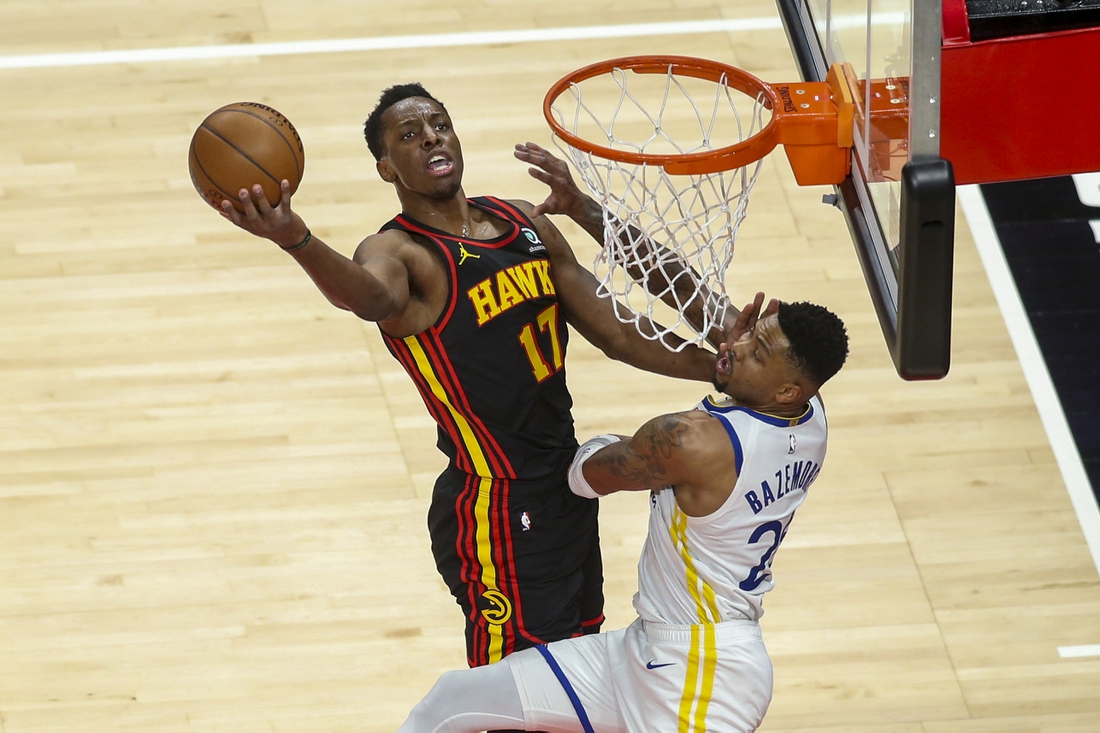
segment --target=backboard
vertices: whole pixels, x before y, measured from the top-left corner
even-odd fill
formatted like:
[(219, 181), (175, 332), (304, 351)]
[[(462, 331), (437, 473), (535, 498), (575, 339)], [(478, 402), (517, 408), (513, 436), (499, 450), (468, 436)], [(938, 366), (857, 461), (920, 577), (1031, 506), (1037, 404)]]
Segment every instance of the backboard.
[(832, 64), (841, 64), (855, 99), (851, 176), (836, 187), (835, 204), (844, 212), (898, 374), (907, 379), (937, 379), (946, 375), (950, 362), (950, 327), (954, 225), (954, 179), (951, 164), (940, 158), (940, 65), (942, 45), (941, 0), (776, 0), (803, 81), (824, 81)]

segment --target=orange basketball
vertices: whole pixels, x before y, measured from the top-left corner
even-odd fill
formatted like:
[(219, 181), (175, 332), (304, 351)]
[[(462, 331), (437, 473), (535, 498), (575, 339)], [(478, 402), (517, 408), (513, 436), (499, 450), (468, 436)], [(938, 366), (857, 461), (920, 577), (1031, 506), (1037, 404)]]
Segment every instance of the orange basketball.
[(304, 147), (296, 129), (285, 116), (270, 107), (258, 103), (242, 102), (225, 106), (211, 113), (193, 134), (189, 154), (189, 168), (192, 181), (200, 196), (212, 206), (220, 210), (222, 200), (229, 199), (239, 211), (244, 211), (238, 195), (239, 190), (260, 184), (269, 203), (275, 207), (281, 199), (280, 184), (282, 179), (288, 180), (292, 194), (298, 188), (304, 169)]

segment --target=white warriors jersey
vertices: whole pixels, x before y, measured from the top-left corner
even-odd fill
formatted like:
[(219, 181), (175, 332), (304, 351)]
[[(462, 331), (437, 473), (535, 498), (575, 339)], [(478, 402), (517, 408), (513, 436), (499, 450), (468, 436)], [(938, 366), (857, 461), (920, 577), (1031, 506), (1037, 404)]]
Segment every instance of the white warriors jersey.
[(709, 396), (696, 407), (721, 420), (730, 438), (739, 476), (730, 496), (719, 509), (706, 517), (689, 517), (678, 508), (673, 489), (652, 492), (648, 535), (639, 563), (639, 589), (634, 598), (634, 606), (642, 620), (667, 624), (688, 625), (717, 623), (740, 619), (757, 620), (763, 613), (762, 596), (774, 586), (770, 569), (774, 555), (809, 487), (818, 474), (826, 452), (827, 424), (820, 399), (812, 397), (804, 414), (796, 418), (780, 418), (726, 402), (715, 402)]

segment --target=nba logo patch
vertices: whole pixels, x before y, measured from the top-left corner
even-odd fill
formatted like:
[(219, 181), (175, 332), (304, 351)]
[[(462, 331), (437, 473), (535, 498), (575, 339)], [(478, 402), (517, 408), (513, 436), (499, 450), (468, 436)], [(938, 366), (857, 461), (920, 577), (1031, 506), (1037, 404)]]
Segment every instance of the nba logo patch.
[(788, 454), (794, 454), (796, 450), (796, 439), (794, 434), (789, 434), (789, 447)]
[(522, 527), (522, 531), (529, 531), (531, 527), (531, 520), (528, 512), (524, 511), (521, 515), (520, 520)]

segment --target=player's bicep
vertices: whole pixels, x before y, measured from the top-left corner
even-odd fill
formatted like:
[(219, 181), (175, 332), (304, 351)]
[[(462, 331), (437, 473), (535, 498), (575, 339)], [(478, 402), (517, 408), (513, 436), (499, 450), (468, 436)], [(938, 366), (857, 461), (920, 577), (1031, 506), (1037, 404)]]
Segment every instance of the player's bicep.
[(694, 448), (697, 426), (690, 413), (677, 413), (657, 417), (647, 422), (630, 438), (605, 447), (590, 457), (583, 466), (584, 477), (597, 492), (603, 494), (627, 490), (654, 490), (692, 480), (693, 476), (692, 452)]
[(369, 320), (382, 321), (402, 316), (409, 304), (410, 292), (410, 272), (407, 263), (399, 256), (397, 248), (390, 246), (384, 239), (378, 241), (384, 235), (377, 235), (366, 240), (357, 248), (353, 259), (367, 276), (360, 297), (360, 307), (368, 309), (371, 313)]

